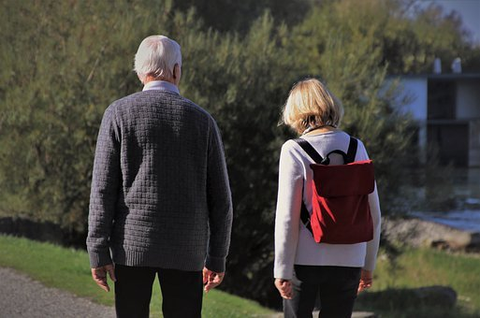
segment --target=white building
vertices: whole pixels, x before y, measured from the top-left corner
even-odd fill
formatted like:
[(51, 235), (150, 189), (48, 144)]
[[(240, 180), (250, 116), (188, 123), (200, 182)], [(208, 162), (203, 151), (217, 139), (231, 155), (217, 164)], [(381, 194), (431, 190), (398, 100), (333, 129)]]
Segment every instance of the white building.
[(425, 151), (424, 160), (428, 154), (429, 145), (436, 144), (440, 161), (445, 164), (450, 162), (459, 167), (480, 167), (480, 74), (452, 74), (430, 74), (406, 76), (399, 77), (403, 88), (403, 97), (408, 96), (410, 101), (405, 107), (405, 110), (411, 113), (419, 126), (418, 140), (420, 147)]

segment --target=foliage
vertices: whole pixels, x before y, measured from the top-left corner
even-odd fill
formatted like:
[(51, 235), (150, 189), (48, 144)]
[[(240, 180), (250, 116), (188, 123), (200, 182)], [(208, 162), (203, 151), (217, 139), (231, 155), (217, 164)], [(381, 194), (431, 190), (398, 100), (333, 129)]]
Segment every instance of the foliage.
[(176, 0), (173, 4), (174, 8), (183, 11), (187, 11), (193, 6), (204, 21), (206, 26), (222, 32), (234, 31), (243, 34), (248, 33), (250, 27), (252, 23), (263, 15), (267, 9), (276, 21), (280, 21), (292, 25), (300, 22), (312, 4), (313, 0), (262, 0), (264, 1), (248, 0), (239, 1), (231, 0)]
[[(138, 81), (132, 71), (132, 58), (138, 43), (138, 39), (155, 32), (160, 28), (172, 29), (174, 24), (183, 24), (190, 29), (190, 16), (186, 15), (172, 20), (165, 14), (156, 14), (147, 7), (138, 5), (143, 1), (103, 2), (55, 1), (28, 2), (8, 1), (3, 9), (1, 41), (9, 44), (2, 47), (1, 55), (4, 66), (0, 71), (0, 87), (5, 88), (2, 92), (0, 121), (1, 165), (0, 179), (2, 190), (0, 194), (3, 203), (1, 209), (15, 215), (40, 220), (48, 220), (79, 231), (85, 230), (94, 147), (99, 124), (103, 110), (112, 100), (139, 89)], [(150, 6), (168, 9), (164, 1), (150, 2)]]
[[(84, 297), (105, 305), (113, 306), (114, 300), (112, 293), (105, 293), (93, 282), (88, 264), (88, 254), (84, 251), (69, 249), (46, 243), (40, 243), (29, 240), (0, 235), (0, 267), (10, 267), (22, 272), (48, 286), (65, 290), (79, 296)], [(260, 317), (271, 313), (271, 311), (258, 305), (254, 302), (216, 290), (213, 290), (204, 296), (203, 317)], [(154, 287), (151, 306), (151, 317), (161, 317), (161, 292), (157, 281)]]
[(471, 47), (469, 33), (463, 29), (461, 17), (454, 11), (447, 14), (442, 7), (433, 3), (426, 7), (412, 1), (397, 1), (396, 5), (399, 9), (390, 12), (381, 44), (385, 53), (382, 62), (389, 64), (389, 72), (393, 74), (416, 73), (432, 73), (434, 59), (438, 57), (442, 60), (443, 72), (450, 72), (450, 63), (457, 57), (463, 57), (464, 68), (475, 61), (469, 53)]
[(191, 38), (184, 38), (185, 60), (191, 65), (185, 73), (182, 86), (185, 95), (209, 110), (219, 123), (225, 146), (235, 208), (231, 252), (229, 258), (229, 272), (226, 278), (226, 289), (241, 295), (255, 295), (270, 303), (272, 296), (276, 299), (271, 282), (271, 273), (273, 221), (276, 192), (278, 158), (280, 146), (285, 139), (282, 129), (277, 126), (281, 106), (286, 98), (291, 84), (300, 70), (293, 57), (285, 46), (287, 34), (284, 26), (276, 29), (270, 16), (265, 14), (252, 27), (249, 33), (242, 38), (236, 34), (223, 36), (216, 33), (197, 34)]

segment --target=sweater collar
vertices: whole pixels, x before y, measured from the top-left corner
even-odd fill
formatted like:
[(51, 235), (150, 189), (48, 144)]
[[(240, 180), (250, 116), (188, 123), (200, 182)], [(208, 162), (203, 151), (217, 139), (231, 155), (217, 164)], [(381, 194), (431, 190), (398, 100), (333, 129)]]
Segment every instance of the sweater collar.
[(179, 91), (178, 87), (171, 83), (166, 81), (150, 81), (143, 87), (143, 91), (154, 90), (166, 91), (171, 92), (178, 94), (180, 94)]

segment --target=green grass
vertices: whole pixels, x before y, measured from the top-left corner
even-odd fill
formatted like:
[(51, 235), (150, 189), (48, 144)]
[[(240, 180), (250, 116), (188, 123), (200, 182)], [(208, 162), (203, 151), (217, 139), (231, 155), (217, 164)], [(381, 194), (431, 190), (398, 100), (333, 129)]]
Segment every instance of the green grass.
[[(47, 286), (66, 290), (78, 296), (87, 298), (103, 305), (114, 306), (113, 292), (107, 293), (99, 289), (91, 278), (87, 252), (78, 250), (69, 249), (46, 243), (41, 243), (25, 239), (0, 235), (0, 267), (10, 267), (24, 273)], [(204, 298), (203, 317), (266, 317), (274, 312), (265, 308), (254, 302), (216, 290), (212, 290)], [(161, 316), (161, 295), (158, 280), (154, 288), (151, 307), (151, 315), (157, 317)]]
[[(389, 317), (393, 318), (422, 317), (453, 317), (457, 318), (480, 317), (480, 255), (464, 254), (453, 254), (441, 251), (429, 249), (423, 249), (403, 248), (396, 262), (391, 262), (385, 257), (380, 256), (374, 276), (374, 288), (370, 291), (378, 298), (373, 301), (357, 302), (357, 309), (366, 309), (381, 314), (382, 318)], [(457, 304), (454, 309), (442, 308), (442, 304), (429, 305), (421, 304), (412, 301), (410, 288), (432, 286), (434, 285), (451, 286), (457, 293)]]

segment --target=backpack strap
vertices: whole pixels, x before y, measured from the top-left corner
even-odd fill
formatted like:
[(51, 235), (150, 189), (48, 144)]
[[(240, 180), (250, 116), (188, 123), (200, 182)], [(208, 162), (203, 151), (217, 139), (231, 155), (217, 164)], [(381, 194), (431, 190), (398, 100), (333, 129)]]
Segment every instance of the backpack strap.
[[(312, 227), (310, 221), (311, 221), (310, 216), (310, 214), (302, 198), (301, 210), (300, 213), (300, 218), (302, 222), (312, 235), (313, 237), (313, 232)], [(303, 189), (302, 191), (302, 196), (303, 194)]]
[(300, 145), (305, 152), (313, 159), (315, 163), (320, 163), (324, 162), (325, 159), (319, 154), (309, 142), (302, 138), (296, 138), (298, 139), (293, 139), (296, 143)]
[(305, 152), (313, 159), (315, 163), (320, 164), (324, 164), (329, 165), (329, 158), (328, 158), (330, 154), (335, 153), (342, 155), (345, 164), (354, 162), (358, 145), (358, 140), (355, 138), (350, 136), (349, 146), (346, 154), (342, 151), (338, 150), (334, 150), (327, 154), (328, 155), (324, 158), (319, 154), (309, 142), (302, 138), (293, 139), (296, 143), (300, 145)]
[(355, 138), (350, 136), (350, 141), (346, 157), (345, 164), (354, 162), (357, 150), (358, 144), (358, 140)]
[[(294, 141), (300, 145), (305, 152), (317, 163), (322, 163), (325, 159), (319, 154), (318, 153), (309, 142), (304, 139), (300, 138), (294, 139)], [(310, 214), (302, 198), (300, 216), (300, 218), (302, 222), (312, 235), (313, 237), (313, 232), (310, 221)], [(303, 188), (302, 190), (302, 196), (303, 198)]]

